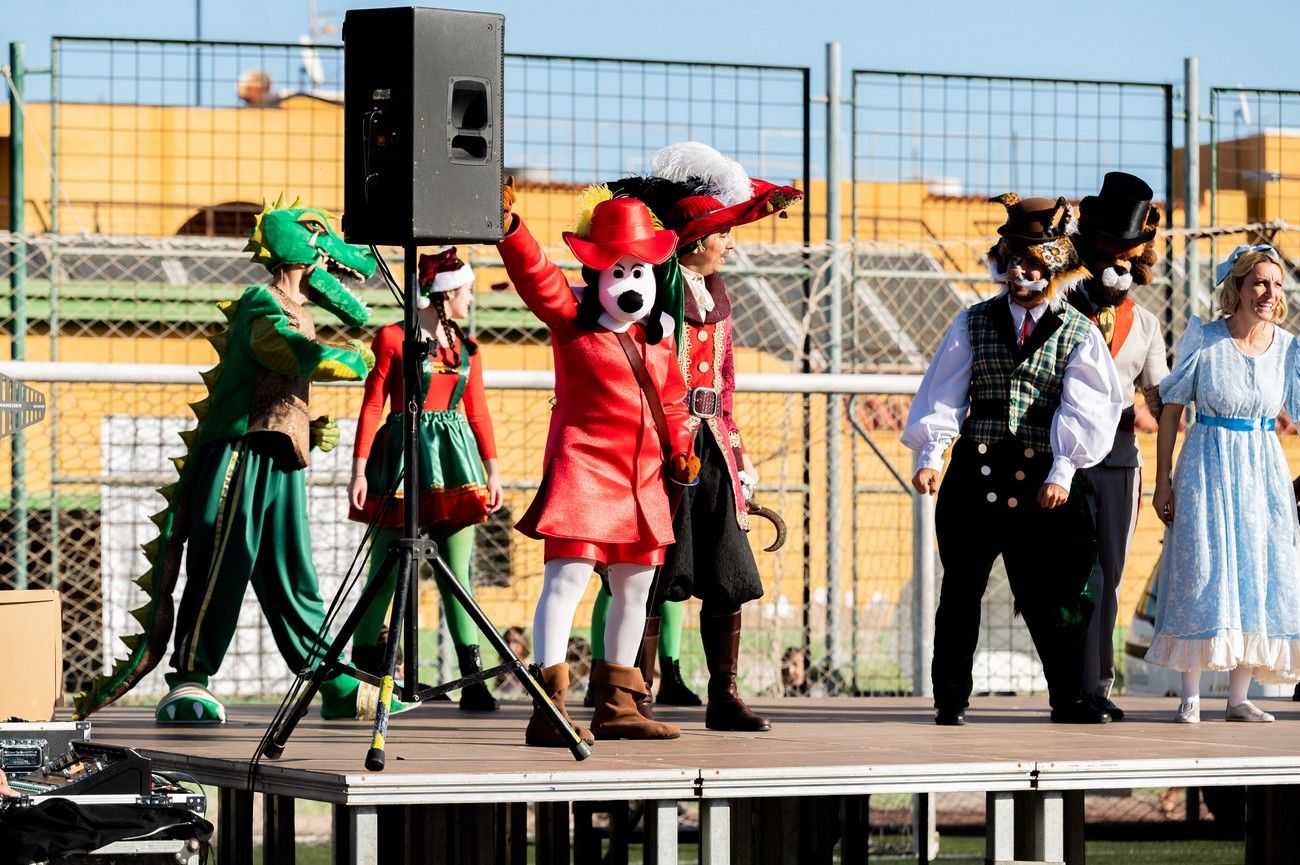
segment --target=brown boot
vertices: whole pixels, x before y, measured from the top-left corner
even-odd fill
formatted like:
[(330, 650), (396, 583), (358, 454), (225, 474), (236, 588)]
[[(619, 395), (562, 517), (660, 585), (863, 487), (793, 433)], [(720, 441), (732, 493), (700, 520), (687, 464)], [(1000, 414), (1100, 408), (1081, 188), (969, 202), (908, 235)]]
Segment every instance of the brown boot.
[(701, 615), (701, 637), (710, 676), (706, 714), (706, 727), (713, 730), (730, 731), (761, 732), (770, 730), (770, 721), (750, 710), (738, 694), (736, 684), (741, 626), (741, 612), (737, 612), (718, 616)]
[(653, 694), (654, 673), (660, 633), (661, 616), (647, 616), (643, 634), (640, 661), (640, 669), (646, 688), (645, 694), (636, 696), (637, 709), (644, 718), (653, 720), (654, 699)]
[(640, 669), (596, 660), (591, 675), (592, 686), (595, 690), (595, 707), (592, 723), (592, 733), (599, 739), (674, 739), (681, 734), (676, 726), (644, 718), (637, 709), (636, 698), (645, 692), (645, 684)]
[[(589, 744), (594, 743), (592, 731), (573, 722), (566, 711), (564, 698), (569, 682), (569, 665), (563, 662), (544, 668), (532, 664), (528, 670), (581, 740)], [(534, 699), (534, 709), (526, 729), (525, 740), (528, 745), (547, 747), (569, 747), (569, 742), (562, 738), (547, 715), (542, 712), (538, 702)]]

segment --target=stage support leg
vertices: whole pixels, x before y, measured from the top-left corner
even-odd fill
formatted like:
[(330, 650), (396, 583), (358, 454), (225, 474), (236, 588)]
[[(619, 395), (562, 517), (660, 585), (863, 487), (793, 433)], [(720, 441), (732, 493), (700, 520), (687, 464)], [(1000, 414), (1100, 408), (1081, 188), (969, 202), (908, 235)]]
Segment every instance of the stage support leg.
[(991, 863), (1010, 862), (1015, 859), (1015, 794), (1008, 791), (986, 792), (986, 861)]
[(253, 792), (222, 787), (219, 789), (218, 840), (218, 865), (236, 865), (252, 861), (253, 839), (252, 827), (253, 817)]
[(701, 799), (700, 804), (700, 865), (730, 865), (731, 861), (730, 841), (731, 837), (731, 818), (729, 801), (724, 799)]
[(570, 839), (569, 835), (570, 823), (570, 807), (568, 802), (537, 802), (535, 811), (536, 839), (536, 865), (567, 865), (570, 861)]
[(296, 860), (295, 825), (295, 799), (287, 796), (263, 794), (263, 861), (293, 865)]
[(379, 865), (378, 832), (378, 814), (375, 806), (360, 806), (334, 805), (334, 865)]
[(1247, 787), (1246, 834), (1245, 865), (1278, 865), (1295, 862), (1295, 851), (1300, 848), (1300, 833), (1297, 829), (1295, 814), (1300, 813), (1300, 786), (1287, 785), (1263, 787)]
[(870, 795), (848, 795), (843, 798), (843, 816), (841, 832), (841, 862), (845, 865), (866, 865), (869, 861), (870, 829), (869, 817), (870, 809)]
[(644, 817), (644, 847), (643, 862), (658, 865), (675, 865), (678, 861), (678, 817), (676, 800), (647, 800), (645, 804)]
[(496, 804), (498, 827), (495, 861), (504, 865), (527, 865), (527, 824), (528, 808), (527, 803), (519, 802)]
[(732, 857), (735, 862), (755, 863), (759, 861), (758, 847), (755, 841), (755, 830), (756, 799), (737, 799), (732, 802), (731, 833)]
[(924, 865), (934, 860), (937, 855), (937, 839), (936, 826), (937, 818), (934, 797), (928, 793), (920, 793), (913, 796), (913, 828), (915, 849), (919, 865)]
[(1063, 794), (1059, 791), (1026, 791), (1016, 793), (1014, 797), (1015, 807), (1014, 829), (1016, 858), (1033, 862), (1064, 862), (1064, 819)]
[(1086, 865), (1085, 835), (1085, 795), (1083, 791), (1066, 791), (1063, 797), (1064, 819), (1064, 860), (1067, 865)]

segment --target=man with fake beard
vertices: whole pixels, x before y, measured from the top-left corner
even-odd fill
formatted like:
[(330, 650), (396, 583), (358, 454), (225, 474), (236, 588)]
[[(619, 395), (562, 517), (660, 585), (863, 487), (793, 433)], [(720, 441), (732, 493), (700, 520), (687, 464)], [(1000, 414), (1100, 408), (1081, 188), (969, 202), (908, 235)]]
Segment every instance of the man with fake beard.
[[(937, 725), (963, 725), (972, 687), (972, 662), (978, 639), (982, 598), (994, 560), (1002, 555), (1011, 590), (1042, 660), (1054, 723), (1107, 723), (1111, 717), (1080, 690), (1084, 643), (1092, 605), (1085, 588), (1097, 554), (1096, 537), (1074, 474), (1102, 459), (1110, 448), (1123, 400), (1119, 378), (1099, 330), (1064, 300), (1066, 290), (1088, 276), (1066, 231), (1071, 211), (1065, 199), (1021, 198), (1011, 192), (990, 200), (1004, 205), (1008, 217), (987, 257), (999, 295), (961, 312), (937, 349), (910, 410), (902, 442), (918, 453), (918, 469), (911, 483), (920, 494), (937, 494), (936, 533), (944, 574), (936, 617), (932, 675)], [(939, 491), (944, 453), (956, 437), (951, 465)]]
[(1128, 297), (1131, 286), (1150, 284), (1156, 257), (1154, 239), (1161, 221), (1161, 210), (1152, 203), (1152, 188), (1138, 177), (1122, 172), (1107, 172), (1099, 194), (1081, 199), (1079, 227), (1074, 243), (1092, 276), (1069, 294), (1071, 303), (1096, 323), (1117, 368), (1124, 391), (1124, 407), (1110, 451), (1100, 463), (1083, 471), (1087, 503), (1092, 511), (1098, 532), (1099, 556), (1089, 582), (1095, 606), (1087, 638), (1083, 671), (1083, 691), (1118, 721), (1125, 715), (1109, 698), (1115, 675), (1113, 632), (1118, 610), (1120, 583), (1135, 529), (1141, 498), (1141, 458), (1134, 432), (1135, 387), (1143, 390), (1145, 401), (1155, 417), (1160, 415), (1159, 384), (1168, 374), (1165, 343), (1158, 318)]

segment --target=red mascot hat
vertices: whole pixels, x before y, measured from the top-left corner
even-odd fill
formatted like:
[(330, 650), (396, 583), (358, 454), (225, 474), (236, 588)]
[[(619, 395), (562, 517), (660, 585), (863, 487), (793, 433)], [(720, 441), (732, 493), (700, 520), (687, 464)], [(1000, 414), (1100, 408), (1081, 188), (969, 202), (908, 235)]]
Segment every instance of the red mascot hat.
[(644, 203), (637, 199), (624, 197), (605, 200), (596, 205), (592, 213), (589, 232), (583, 237), (573, 232), (564, 232), (562, 237), (580, 263), (597, 271), (605, 271), (625, 255), (632, 255), (652, 265), (660, 264), (669, 258), (676, 248), (677, 236), (672, 230), (656, 230), (650, 211)]

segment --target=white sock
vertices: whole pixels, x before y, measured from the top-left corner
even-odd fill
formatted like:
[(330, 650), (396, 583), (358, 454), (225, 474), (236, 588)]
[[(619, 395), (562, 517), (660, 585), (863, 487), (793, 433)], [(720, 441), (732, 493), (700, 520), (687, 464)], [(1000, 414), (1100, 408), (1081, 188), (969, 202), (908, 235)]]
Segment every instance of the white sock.
[(1253, 667), (1239, 666), (1230, 671), (1228, 705), (1233, 706), (1239, 705), (1248, 699), (1248, 694), (1253, 674)]
[(653, 566), (623, 563), (609, 565), (609, 581), (612, 597), (605, 628), (605, 659), (610, 663), (626, 666), (635, 665), (645, 626), (646, 606), (655, 570)]
[(535, 662), (543, 668), (564, 662), (567, 655), (568, 642), (575, 614), (593, 572), (595, 561), (588, 559), (560, 558), (545, 562), (543, 589), (535, 610), (533, 629)]
[(1199, 700), (1200, 670), (1189, 672), (1183, 672), (1181, 675), (1180, 699), (1185, 702)]

